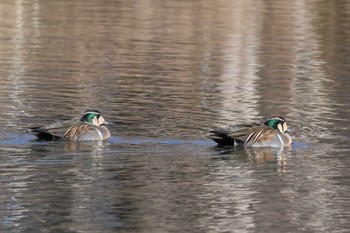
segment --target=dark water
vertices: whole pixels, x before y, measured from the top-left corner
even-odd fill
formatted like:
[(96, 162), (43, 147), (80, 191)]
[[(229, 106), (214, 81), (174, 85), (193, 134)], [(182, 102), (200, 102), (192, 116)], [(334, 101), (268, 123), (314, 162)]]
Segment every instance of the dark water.
[[(16, 0), (0, 2), (0, 232), (350, 232), (350, 226), (350, 147), (349, 143), (350, 35), (350, 1), (230, 1), (65, 1)], [(272, 114), (281, 114), (286, 117), (293, 132), (294, 145), (287, 149), (260, 149), (218, 148), (204, 136), (211, 127), (233, 123), (260, 121)], [(88, 108), (99, 109), (114, 125), (109, 127), (113, 137), (107, 142), (79, 143), (39, 142), (28, 132), (29, 128), (80, 115)]]

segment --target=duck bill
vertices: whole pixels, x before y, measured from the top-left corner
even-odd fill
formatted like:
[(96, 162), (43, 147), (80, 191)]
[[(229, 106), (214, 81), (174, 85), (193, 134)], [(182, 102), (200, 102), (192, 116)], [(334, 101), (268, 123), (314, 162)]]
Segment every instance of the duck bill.
[(113, 123), (109, 121), (104, 120), (106, 121), (102, 124), (107, 125), (113, 125)]

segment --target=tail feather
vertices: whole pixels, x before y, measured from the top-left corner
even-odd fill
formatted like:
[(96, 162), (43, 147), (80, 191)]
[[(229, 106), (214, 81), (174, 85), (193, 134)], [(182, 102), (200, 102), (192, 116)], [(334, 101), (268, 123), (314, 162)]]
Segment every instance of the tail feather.
[(211, 130), (209, 133), (208, 137), (216, 142), (220, 145), (231, 145), (235, 146), (244, 144), (246, 140), (248, 135), (250, 134), (251, 128), (258, 126), (259, 126), (259, 123), (252, 123), (248, 124), (230, 125), (224, 128), (220, 128)]
[(43, 140), (47, 141), (60, 139), (60, 137), (56, 135), (54, 135), (41, 127), (33, 127), (35, 128), (31, 128), (31, 132), (32, 132), (37, 136), (38, 140)]
[(210, 131), (208, 137), (220, 145), (231, 145), (233, 146), (238, 144), (239, 142), (236, 140), (230, 137), (226, 131), (222, 129), (215, 129)]

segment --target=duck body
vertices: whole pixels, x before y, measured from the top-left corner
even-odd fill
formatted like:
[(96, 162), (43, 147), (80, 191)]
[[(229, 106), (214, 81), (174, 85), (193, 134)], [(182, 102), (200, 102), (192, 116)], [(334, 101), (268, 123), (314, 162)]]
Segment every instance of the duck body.
[(110, 136), (110, 131), (102, 124), (107, 124), (100, 112), (96, 110), (87, 110), (84, 114), (82, 118), (78, 122), (70, 120), (69, 121), (59, 122), (46, 126), (42, 127), (38, 127), (32, 128), (32, 132), (37, 136), (39, 140), (56, 140), (79, 141), (95, 141), (108, 139)]
[(262, 125), (255, 123), (251, 124), (233, 125), (229, 126), (225, 128), (221, 128), (210, 131), (209, 138), (213, 140), (222, 146), (232, 146), (255, 147), (284, 147), (288, 146), (292, 144), (292, 140), (290, 136), (286, 133), (288, 130), (286, 122), (283, 117), (274, 117), (270, 118)]
[(70, 127), (65, 133), (62, 137), (62, 140), (81, 141), (86, 141), (103, 140), (107, 139), (110, 137), (110, 133), (108, 129), (104, 126), (100, 126), (90, 125), (82, 123), (79, 123), (75, 125)]

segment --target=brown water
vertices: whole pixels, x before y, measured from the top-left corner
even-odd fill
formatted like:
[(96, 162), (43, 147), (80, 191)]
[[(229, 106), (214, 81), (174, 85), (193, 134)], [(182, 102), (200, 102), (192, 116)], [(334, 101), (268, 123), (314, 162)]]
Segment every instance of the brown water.
[[(349, 143), (350, 9), (350, 1), (250, 1), (244, 0), (196, 1), (73, 1), (8, 0), (0, 2), (0, 159), (0, 232), (306, 232), (350, 232), (350, 147)], [(278, 113), (286, 117), (293, 132), (294, 145), (289, 149), (221, 149), (205, 137), (209, 129), (215, 126), (263, 120), (267, 116)], [(109, 127), (113, 136), (108, 142), (92, 143), (39, 142), (27, 131), (30, 127), (43, 125), (71, 117), (80, 117), (83, 111), (90, 108), (99, 109), (114, 125)]]

